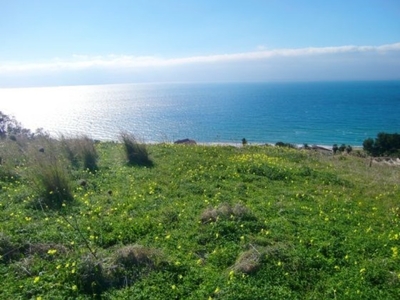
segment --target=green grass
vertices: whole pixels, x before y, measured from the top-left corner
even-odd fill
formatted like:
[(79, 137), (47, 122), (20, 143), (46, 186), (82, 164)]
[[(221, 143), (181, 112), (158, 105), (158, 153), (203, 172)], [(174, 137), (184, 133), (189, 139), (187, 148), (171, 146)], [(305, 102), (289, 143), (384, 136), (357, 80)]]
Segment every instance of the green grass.
[(95, 171), (64, 165), (73, 199), (54, 209), (33, 205), (43, 196), (37, 188), (35, 173), (29, 170), (32, 157), (21, 155), (16, 166), (9, 164), (0, 179), (0, 266), (1, 282), (0, 299), (90, 299), (94, 297), (109, 299), (396, 299), (400, 293), (400, 185), (400, 168), (374, 165), (369, 168), (369, 160), (355, 155), (326, 156), (314, 152), (278, 147), (256, 146), (237, 147), (223, 146), (145, 145), (152, 166), (127, 164), (123, 143), (100, 143), (95, 145), (98, 158)]

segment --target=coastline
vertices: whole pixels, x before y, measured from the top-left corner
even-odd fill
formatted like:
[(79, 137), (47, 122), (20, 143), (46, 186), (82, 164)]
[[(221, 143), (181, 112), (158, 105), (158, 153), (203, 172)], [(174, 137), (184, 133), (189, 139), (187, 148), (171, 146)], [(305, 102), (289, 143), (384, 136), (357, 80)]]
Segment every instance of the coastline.
[[(239, 147), (243, 147), (243, 144), (240, 142), (195, 142), (197, 143), (192, 145), (209, 146), (228, 146)], [(310, 148), (319, 148), (323, 150), (327, 150), (332, 151), (332, 145), (316, 144), (312, 144), (314, 145), (309, 145)], [(273, 143), (262, 143), (255, 142), (251, 143), (247, 143), (246, 146), (271, 146), (275, 147), (276, 145)], [(353, 150), (357, 150), (358, 151), (363, 150), (363, 146), (355, 145), (349, 145), (351, 146)], [(294, 145), (296, 149), (300, 149), (304, 148), (304, 144), (291, 144)], [(146, 144), (161, 144), (166, 142), (150, 142)], [(172, 144), (177, 144), (174, 142), (167, 142), (165, 143)]]
[[(53, 88), (26, 90), (17, 89), (0, 94), (0, 99), (6, 99), (2, 105), (2, 111), (13, 116), (26, 128), (33, 130), (40, 128), (55, 135), (59, 133), (75, 135), (86, 134), (94, 139), (103, 140), (117, 140), (121, 130), (130, 132), (145, 141), (164, 142), (172, 142), (176, 139), (190, 137), (199, 143), (222, 144), (241, 144), (241, 139), (245, 137), (250, 145), (273, 144), (279, 141), (299, 145), (305, 144), (330, 147), (334, 144), (361, 147), (366, 138), (375, 138), (379, 132), (397, 132), (400, 125), (399, 120), (398, 83), (353, 83), (271, 84), (179, 85), (148, 85), (139, 89), (136, 85), (116, 86), (96, 86)], [(32, 113), (39, 106), (47, 109), (39, 109)]]

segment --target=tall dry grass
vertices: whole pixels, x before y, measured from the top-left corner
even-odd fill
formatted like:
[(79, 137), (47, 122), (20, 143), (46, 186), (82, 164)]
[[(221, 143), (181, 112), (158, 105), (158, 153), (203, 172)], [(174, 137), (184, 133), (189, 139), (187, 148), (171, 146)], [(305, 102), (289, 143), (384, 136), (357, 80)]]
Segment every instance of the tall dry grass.
[(97, 162), (99, 157), (95, 147), (95, 143), (92, 139), (85, 135), (72, 138), (67, 138), (62, 135), (60, 140), (62, 148), (67, 158), (73, 166), (77, 168), (81, 166), (86, 170), (88, 170), (91, 172), (96, 171), (98, 168)]
[(62, 203), (73, 201), (73, 196), (70, 175), (67, 169), (67, 163), (60, 148), (60, 143), (56, 140), (47, 137), (38, 139), (31, 143), (28, 156), (29, 160), (29, 166), (28, 171), (32, 181), (40, 197), (37, 202), (42, 205), (53, 208), (61, 207)]
[(153, 163), (149, 156), (149, 154), (145, 143), (138, 141), (135, 136), (129, 133), (124, 132), (120, 134), (120, 139), (123, 145), (128, 165), (148, 166), (152, 166)]

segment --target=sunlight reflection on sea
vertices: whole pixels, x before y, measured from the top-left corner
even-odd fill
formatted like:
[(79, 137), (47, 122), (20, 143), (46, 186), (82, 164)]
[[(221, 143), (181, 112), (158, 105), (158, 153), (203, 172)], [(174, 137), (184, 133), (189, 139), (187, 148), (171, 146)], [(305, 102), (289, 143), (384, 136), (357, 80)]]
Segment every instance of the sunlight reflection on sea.
[(0, 89), (0, 111), (14, 116), (26, 127), (31, 129), (42, 128), (54, 135), (61, 134), (69, 135), (86, 134), (96, 139), (105, 140), (116, 140), (121, 131), (130, 131), (147, 142), (171, 141), (182, 138), (191, 138), (201, 142), (239, 142), (244, 136), (249, 142), (262, 143), (273, 143), (281, 141), (299, 144), (322, 144), (343, 143), (360, 146), (366, 137), (374, 137), (380, 131), (393, 132), (400, 131), (400, 82), (362, 82), (334, 83), (279, 83), (229, 84), (133, 84), (34, 88)]

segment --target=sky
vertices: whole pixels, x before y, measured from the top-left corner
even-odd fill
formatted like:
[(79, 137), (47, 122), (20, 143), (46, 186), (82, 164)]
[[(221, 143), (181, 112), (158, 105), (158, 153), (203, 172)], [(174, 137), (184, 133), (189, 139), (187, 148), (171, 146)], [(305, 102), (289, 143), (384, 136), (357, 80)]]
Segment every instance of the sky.
[(151, 82), (260, 82), (279, 81), (400, 80), (400, 0), (394, 0), (168, 0), (59, 0), (0, 0), (0, 87), (48, 86)]

